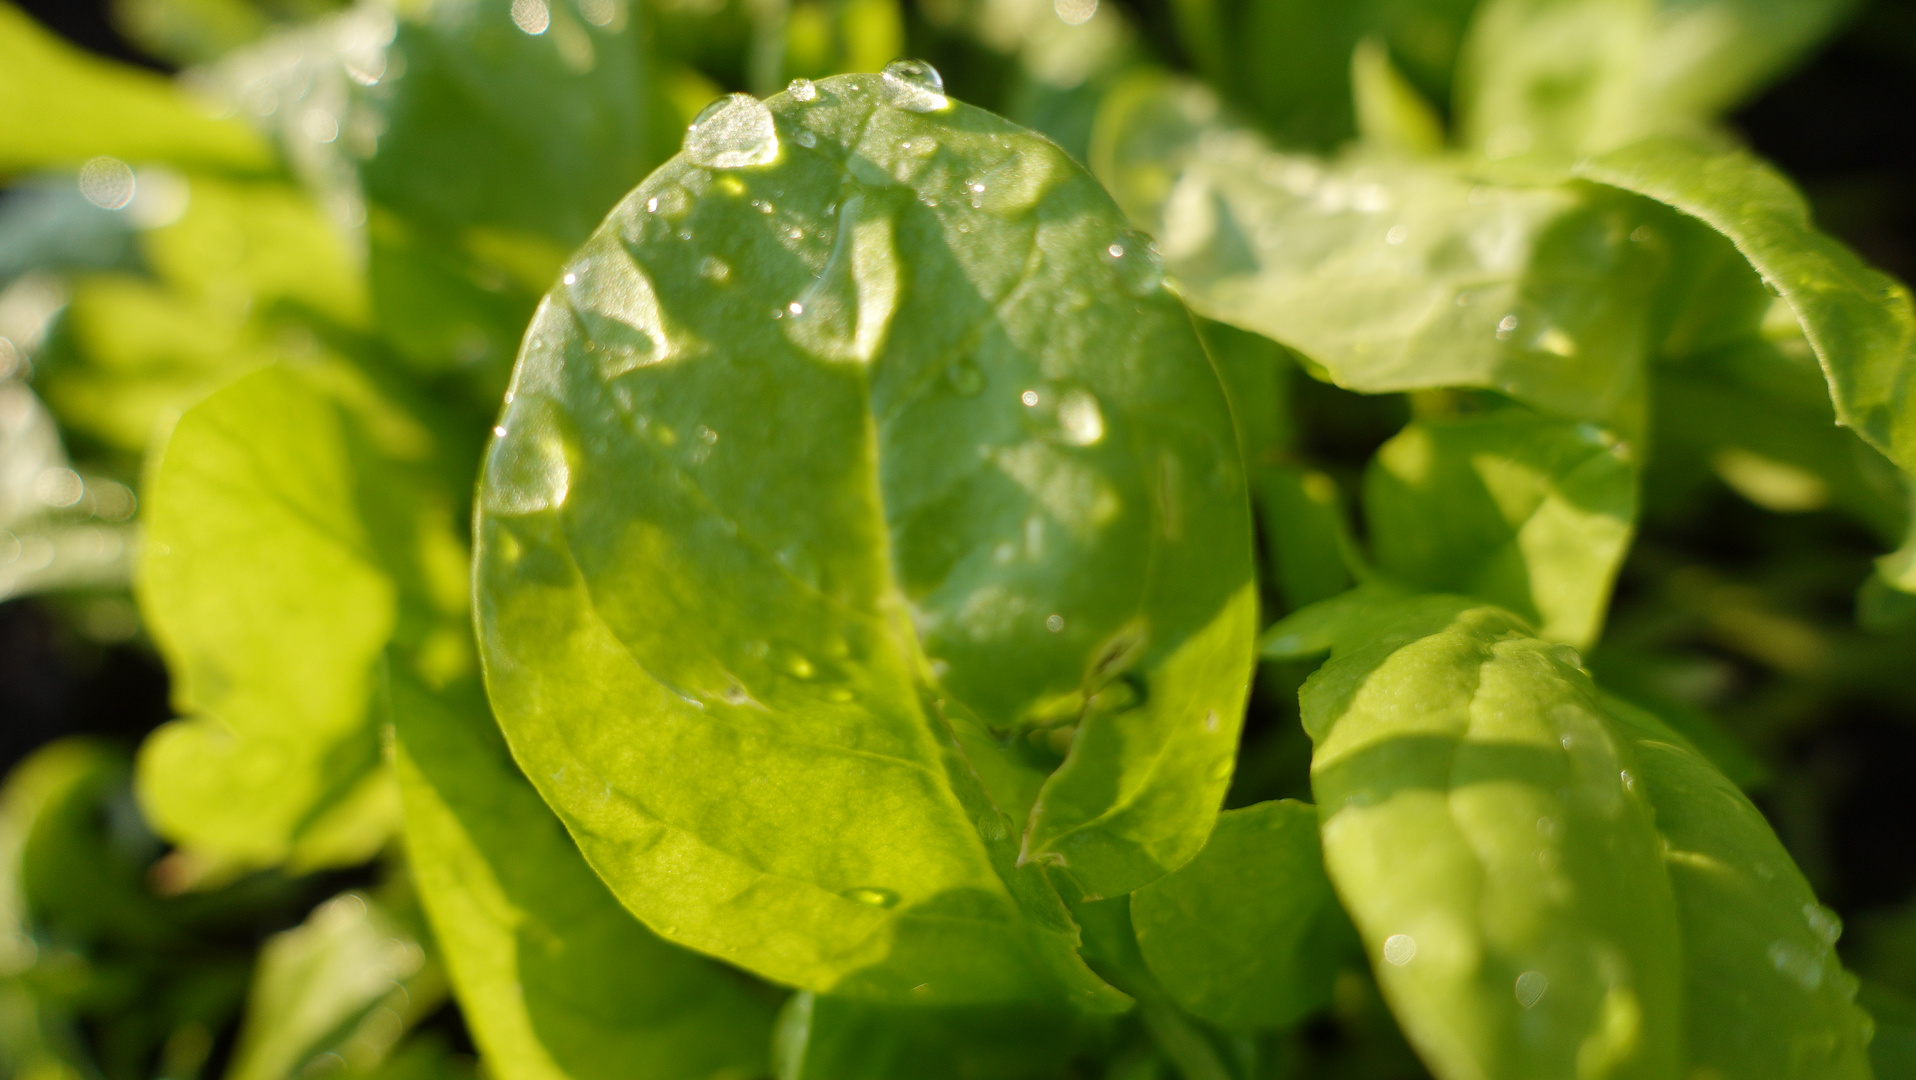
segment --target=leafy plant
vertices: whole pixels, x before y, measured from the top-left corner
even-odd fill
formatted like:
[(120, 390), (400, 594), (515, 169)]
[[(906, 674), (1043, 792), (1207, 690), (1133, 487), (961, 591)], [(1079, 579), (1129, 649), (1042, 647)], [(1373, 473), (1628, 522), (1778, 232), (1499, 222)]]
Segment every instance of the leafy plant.
[[(14, 769), (0, 813), (0, 1051), (18, 1076), (615, 1078), (1107, 1077), (1824, 1078), (1916, 1073), (1916, 984), (1888, 921), (1858, 951), (1867, 991), (1834, 951), (1842, 928), (1756, 803), (1803, 693), (1732, 720), (1698, 684), (1699, 636), (1840, 698), (1866, 690), (1905, 703), (1916, 596), (1916, 315), (1909, 290), (1815, 227), (1805, 200), (1722, 122), (1847, 16), (1829, 0), (1418, 0), (1359, 4), (1030, 2), (443, 0), (325, 4), (128, 0), (120, 24), (150, 52), (191, 68), (174, 80), (89, 58), (0, 5), (0, 168), (19, 179), (0, 211), (1, 590), (132, 590), (178, 711), (129, 756), (101, 740), (54, 742)], [(1754, 576), (1857, 591), (1856, 612), (1777, 613), (1767, 595), (1668, 554), (1694, 492), (1717, 483), (1776, 515), (1831, 508), (1889, 553), (1867, 574), (1817, 535), (1764, 534)]]

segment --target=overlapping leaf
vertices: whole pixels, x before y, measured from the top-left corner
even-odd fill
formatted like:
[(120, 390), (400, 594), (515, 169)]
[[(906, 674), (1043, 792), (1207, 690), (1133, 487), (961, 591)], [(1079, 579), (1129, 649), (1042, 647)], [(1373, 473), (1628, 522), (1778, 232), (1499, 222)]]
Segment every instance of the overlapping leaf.
[(1224, 788), (1244, 694), (1252, 614), (1248, 514), (1228, 410), (1185, 314), (1160, 286), (1148, 253), (1088, 176), (1047, 143), (897, 72), (805, 84), (769, 105), (733, 98), (690, 134), (686, 151), (622, 203), (536, 319), (483, 480), (478, 594), (490, 692), (516, 755), (620, 898), (663, 935), (802, 988), (953, 1004), (1070, 994), (1093, 1003), (1105, 995), (1072, 953), (1075, 932), (1036, 864), (1051, 863), (1097, 893), (1123, 892), (1187, 860), (1202, 842)]

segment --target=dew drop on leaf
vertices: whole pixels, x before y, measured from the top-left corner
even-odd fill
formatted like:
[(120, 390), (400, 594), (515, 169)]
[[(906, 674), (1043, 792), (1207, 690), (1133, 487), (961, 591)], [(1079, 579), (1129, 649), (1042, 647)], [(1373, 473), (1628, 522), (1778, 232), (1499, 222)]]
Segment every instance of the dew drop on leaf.
[(931, 65), (921, 60), (901, 59), (892, 62), (885, 67), (882, 76), (893, 104), (906, 111), (924, 113), (942, 110), (949, 106), (949, 99), (945, 96), (942, 75)]
[(887, 889), (876, 887), (856, 887), (844, 891), (842, 895), (851, 900), (876, 907), (890, 909), (900, 901), (897, 893)]
[(1515, 982), (1515, 995), (1518, 1002), (1525, 1010), (1533, 1007), (1544, 997), (1549, 985), (1548, 978), (1541, 972), (1532, 970), (1524, 972), (1518, 976)]
[(792, 98), (799, 101), (809, 102), (817, 99), (818, 93), (816, 86), (811, 80), (804, 78), (795, 78), (789, 84), (787, 90)]
[(1383, 957), (1390, 964), (1401, 967), (1411, 962), (1417, 951), (1417, 943), (1411, 935), (1399, 933), (1386, 938), (1383, 949)]
[(1081, 390), (1071, 390), (1064, 394), (1058, 406), (1058, 418), (1065, 442), (1077, 446), (1089, 446), (1101, 441), (1105, 430), (1103, 416), (1096, 398), (1088, 392)]
[(778, 141), (772, 115), (765, 105), (749, 94), (735, 93), (710, 103), (698, 116), (688, 130), (682, 151), (695, 164), (712, 168), (730, 169), (769, 164), (778, 157)]

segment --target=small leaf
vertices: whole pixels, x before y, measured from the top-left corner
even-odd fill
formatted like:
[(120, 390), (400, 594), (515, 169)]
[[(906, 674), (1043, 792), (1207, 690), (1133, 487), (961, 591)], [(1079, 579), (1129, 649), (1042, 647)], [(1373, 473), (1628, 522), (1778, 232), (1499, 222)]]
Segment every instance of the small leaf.
[(1364, 503), (1378, 569), (1422, 590), (1471, 594), (1496, 602), (1532, 621), (1544, 638), (1587, 648), (1596, 639), (1636, 518), (1636, 476), (1624, 444), (1596, 426), (1553, 420), (1519, 408), (1481, 414), (1416, 421), (1379, 450), (1366, 476)]
[(411, 869), (463, 1009), (491, 1073), (505, 1080), (702, 1080), (730, 1067), (755, 1074), (764, 1067), (774, 1005), (770, 993), (754, 993), (733, 971), (658, 939), (621, 907), (580, 856), (577, 847), (509, 758), (476, 685), (467, 683), (429, 692), (395, 662), (391, 685), (397, 769), (406, 804), (406, 832)]
[(1223, 812), (1204, 850), (1190, 863), (1133, 894), (1130, 910), (1139, 946), (1152, 973), (1180, 1007), (1221, 1026), (1239, 1031), (1290, 1025), (1328, 1001), (1349, 928), (1324, 873), (1316, 808), (1288, 800)]
[(1321, 815), (1326, 867), (1367, 948), (1382, 987), (1408, 1037), (1438, 1077), (1678, 1076), (1683, 1061), (1678, 920), (1649, 804), (1630, 771), (1639, 767), (1570, 648), (1541, 641), (1509, 614), (1454, 597), (1412, 599), (1345, 640), (1300, 692), (1303, 722), (1317, 745), (1311, 773)]
[(1075, 932), (1039, 865), (1062, 867), (1094, 893), (1121, 893), (1184, 862), (1201, 846), (1227, 783), (1248, 677), (1254, 612), (1248, 509), (1228, 407), (1184, 310), (1162, 287), (1150, 252), (1088, 175), (1042, 139), (899, 75), (832, 78), (761, 104), (735, 98), (708, 113), (680, 156), (631, 194), (577, 257), (533, 324), (482, 482), (478, 590), (489, 693), (516, 755), (616, 894), (661, 935), (805, 990), (952, 1005), (1054, 997), (1116, 1003), (1074, 956)]
[(1351, 78), (1358, 130), (1364, 141), (1375, 148), (1410, 154), (1434, 155), (1444, 149), (1445, 135), (1441, 118), (1419, 92), (1393, 65), (1388, 49), (1381, 41), (1371, 38), (1358, 43), (1352, 55)]
[(1601, 422), (1633, 434), (1641, 424), (1643, 370), (1656, 324), (1656, 289), (1667, 255), (1630, 237), (1656, 210), (1592, 186), (1518, 186), (1481, 182), (1459, 163), (1354, 153), (1332, 161), (1274, 151), (1254, 132), (1221, 119), (1217, 100), (1201, 88), (1146, 74), (1128, 81), (1107, 98), (1092, 161), (1134, 223), (1154, 236), (1185, 298), (1200, 314), (1271, 337), (1300, 352), (1318, 377), (1367, 393), (1454, 386), (1494, 389), (1551, 415)]

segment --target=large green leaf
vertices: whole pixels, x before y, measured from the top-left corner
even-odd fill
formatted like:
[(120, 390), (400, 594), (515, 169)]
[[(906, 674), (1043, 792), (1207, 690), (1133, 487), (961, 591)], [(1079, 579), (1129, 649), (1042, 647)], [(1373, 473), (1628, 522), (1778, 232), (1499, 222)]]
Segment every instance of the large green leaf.
[(176, 703), (189, 718), (160, 727), (141, 749), (139, 794), (158, 831), (204, 856), (235, 865), (331, 865), (359, 861), (380, 847), (397, 821), (397, 793), (380, 762), (379, 736), (369, 718), (381, 653), (397, 638), (444, 667), (463, 664), (465, 547), (455, 524), (459, 511), (434, 434), (344, 365), (332, 362), (269, 367), (241, 378), (187, 412), (174, 430), (148, 485), (146, 546), (139, 587), (142, 609), (175, 678)]
[(1520, 408), (1414, 422), (1379, 450), (1367, 474), (1364, 500), (1377, 569), (1422, 590), (1471, 594), (1496, 602), (1529, 620), (1544, 638), (1589, 647), (1601, 626), (1612, 586), (1633, 532), (1636, 513), (1636, 476), (1625, 447), (1597, 426), (1554, 420)]
[(1677, 918), (1648, 801), (1630, 771), (1639, 768), (1571, 649), (1536, 639), (1522, 622), (1496, 609), (1450, 596), (1414, 598), (1333, 629), (1334, 655), (1299, 692), (1304, 723), (1316, 744), (1311, 776), (1320, 807), (1326, 868), (1366, 944), (1383, 989), (1407, 1035), (1441, 1080), (1551, 1076), (1677, 1077), (1682, 1074), (1682, 979)]
[(1074, 1075), (1069, 1059), (1092, 1048), (1100, 1026), (1058, 1011), (1015, 1006), (938, 1009), (880, 1005), (803, 992), (793, 997), (781, 1015), (775, 1052), (777, 1080), (893, 1080), (907, 1076), (916, 1080), (1053, 1080)]
[(1779, 74), (1858, 5), (1852, 0), (1488, 0), (1477, 13), (1458, 63), (1458, 109), (1464, 142), (1495, 157), (1600, 152), (1647, 135), (1698, 130)]
[(1654, 139), (1577, 163), (1575, 175), (1644, 195), (1702, 220), (1731, 240), (1769, 286), (1792, 307), (1822, 366), (1839, 421), (1910, 473), (1916, 471), (1916, 314), (1908, 287), (1867, 266), (1845, 246), (1812, 226), (1807, 205), (1786, 180), (1749, 154), (1740, 151), (1714, 152), (1676, 139)]
[(85, 54), (38, 25), (10, 2), (0, 2), (0, 115), (8, 118), (0, 130), (0, 174), (63, 166), (73, 167), (103, 155), (138, 163), (161, 161), (249, 171), (271, 169), (274, 159), (267, 145), (237, 119), (219, 119), (160, 76)]
[(1224, 120), (1210, 92), (1150, 74), (1125, 83), (1105, 104), (1093, 159), (1100, 176), (1139, 227), (1154, 235), (1187, 303), (1209, 317), (1264, 334), (1298, 350), (1334, 383), (1368, 393), (1459, 385), (1497, 390), (1554, 415), (1607, 422), (1633, 433), (1642, 407), (1642, 367), (1656, 323), (1656, 289), (1667, 255), (1635, 231), (1655, 210), (1594, 186), (1503, 186), (1481, 182), (1458, 163), (1354, 153), (1332, 162), (1272, 150), (1258, 135)]
[(620, 906), (507, 755), (476, 682), (463, 682), (433, 693), (394, 663), (391, 686), (397, 769), (404, 798), (410, 867), (465, 1014), (492, 1074), (504, 1080), (701, 1080), (732, 1068), (755, 1076), (766, 1066), (774, 1002), (768, 992), (754, 993), (736, 973), (657, 938)]
[(1834, 949), (1842, 923), (1822, 905), (1758, 809), (1698, 751), (1653, 715), (1607, 695), (1602, 704), (1616, 734), (1629, 744), (1637, 779), (1653, 807), (1678, 916), (1685, 968), (1684, 1016), (1690, 1073), (1767, 1080), (1869, 1078), (1870, 1018), (1854, 1003), (1858, 980), (1843, 969)]
[(957, 1004), (1049, 995), (1060, 981), (1082, 1000), (1110, 999), (1074, 957), (1075, 932), (1040, 867), (1074, 875), (1089, 893), (1126, 892), (1190, 858), (1208, 832), (1227, 781), (1248, 677), (1254, 605), (1246, 498), (1227, 404), (1183, 309), (1162, 287), (1149, 253), (1091, 178), (1043, 139), (945, 97), (909, 69), (802, 85), (764, 105), (741, 96), (722, 103), (689, 135), (686, 150), (622, 203), (536, 317), (482, 481), (478, 591), (489, 691), (517, 758), (619, 897), (662, 935), (804, 989)]
[(1138, 891), (1131, 899), (1131, 918), (1142, 955), (1152, 973), (1178, 1005), (1196, 1015), (1236, 1031), (1290, 1025), (1327, 1002), (1350, 932), (1324, 872), (1316, 808), (1286, 799), (1222, 813), (1206, 847), (1192, 862)]
[(380, 120), (377, 149), (359, 165), (368, 198), (411, 218), (454, 230), (481, 226), (544, 238), (571, 246), (584, 238), (616, 201), (671, 150), (676, 133), (665, 118), (644, 36), (644, 6), (625, 0), (580, 5), (536, 0), (436, 0), (416, 6), (418, 15), (401, 19), (378, 81), (364, 95)]

